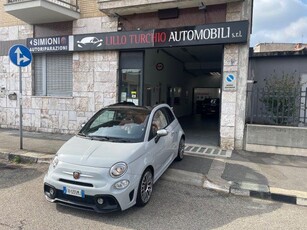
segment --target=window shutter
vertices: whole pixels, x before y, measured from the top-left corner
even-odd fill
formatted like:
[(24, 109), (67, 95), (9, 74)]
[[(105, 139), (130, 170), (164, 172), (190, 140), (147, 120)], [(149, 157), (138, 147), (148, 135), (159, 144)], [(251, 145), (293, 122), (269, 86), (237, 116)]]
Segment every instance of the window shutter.
[(34, 54), (34, 95), (41, 96), (45, 95), (44, 94), (43, 85), (43, 55)]
[(72, 96), (72, 54), (47, 54), (47, 64), (46, 62), (47, 68), (47, 96)]

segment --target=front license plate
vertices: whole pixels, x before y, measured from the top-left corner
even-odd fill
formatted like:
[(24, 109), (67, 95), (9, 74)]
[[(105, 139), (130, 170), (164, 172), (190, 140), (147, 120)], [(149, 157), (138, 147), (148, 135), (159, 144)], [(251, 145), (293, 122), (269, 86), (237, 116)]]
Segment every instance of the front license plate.
[(69, 195), (80, 197), (84, 198), (85, 197), (85, 193), (84, 190), (70, 188), (68, 187), (63, 187), (63, 193)]

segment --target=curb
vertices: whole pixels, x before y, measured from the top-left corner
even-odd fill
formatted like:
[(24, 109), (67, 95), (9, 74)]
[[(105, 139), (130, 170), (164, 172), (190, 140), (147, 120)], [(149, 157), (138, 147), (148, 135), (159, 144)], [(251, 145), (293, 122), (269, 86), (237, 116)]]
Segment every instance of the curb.
[(13, 153), (0, 151), (0, 159), (6, 159), (4, 160), (14, 161), (17, 163), (33, 164), (34, 163), (43, 163), (50, 164), (54, 156), (53, 154), (38, 153), (32, 152), (21, 151), (16, 153)]
[(234, 195), (245, 196), (262, 199), (275, 201), (302, 206), (307, 206), (307, 192), (298, 191), (282, 189), (268, 186), (268, 185), (255, 184), (244, 182), (238, 183), (230, 181), (229, 183), (231, 184), (230, 188), (229, 193)]
[(228, 185), (219, 185), (208, 179), (205, 175), (197, 173), (189, 172), (183, 170), (173, 169), (169, 169), (162, 175), (161, 179), (172, 181), (204, 188), (210, 190), (212, 190), (220, 193), (236, 195), (237, 196), (242, 196), (275, 201), (302, 206), (307, 206), (307, 192), (287, 190), (271, 187), (267, 185), (249, 183), (249, 182), (239, 182), (228, 181)]

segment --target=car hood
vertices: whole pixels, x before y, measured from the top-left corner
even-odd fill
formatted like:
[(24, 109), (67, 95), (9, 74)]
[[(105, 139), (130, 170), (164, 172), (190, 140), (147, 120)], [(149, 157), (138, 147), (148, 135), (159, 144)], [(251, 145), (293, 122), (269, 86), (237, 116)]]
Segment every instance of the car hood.
[(60, 161), (73, 164), (94, 167), (110, 167), (118, 162), (125, 162), (128, 164), (132, 162), (141, 156), (144, 152), (144, 142), (136, 143), (123, 143), (103, 141), (92, 140), (76, 136), (66, 142), (59, 150), (57, 154)]

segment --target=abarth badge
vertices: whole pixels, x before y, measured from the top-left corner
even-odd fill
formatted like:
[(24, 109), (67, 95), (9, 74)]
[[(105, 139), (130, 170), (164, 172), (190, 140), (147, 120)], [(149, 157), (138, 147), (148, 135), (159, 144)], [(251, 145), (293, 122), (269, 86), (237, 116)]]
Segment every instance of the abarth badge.
[(80, 176), (81, 173), (77, 171), (76, 171), (74, 172), (73, 173), (73, 178), (77, 180), (78, 178), (79, 180)]

